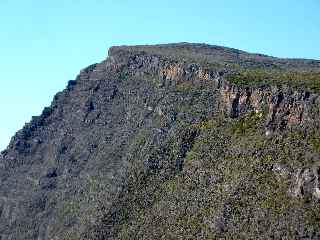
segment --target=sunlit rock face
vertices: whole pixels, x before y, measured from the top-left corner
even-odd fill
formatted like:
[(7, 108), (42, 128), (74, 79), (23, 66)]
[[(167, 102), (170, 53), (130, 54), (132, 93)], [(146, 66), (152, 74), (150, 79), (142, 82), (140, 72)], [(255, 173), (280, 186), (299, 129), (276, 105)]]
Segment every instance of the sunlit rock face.
[(176, 44), (149, 46), (123, 46), (110, 48), (107, 59), (82, 70), (75, 80), (69, 81), (66, 88), (55, 96), (50, 106), (45, 108), (40, 116), (34, 118), (12, 138), (8, 148), (0, 154), (0, 240), (33, 239), (38, 240), (59, 239), (320, 239), (319, 177), (320, 157), (320, 105), (319, 101), (320, 61), (296, 59), (282, 59), (261, 55), (250, 54), (239, 50), (210, 45), (181, 43)]

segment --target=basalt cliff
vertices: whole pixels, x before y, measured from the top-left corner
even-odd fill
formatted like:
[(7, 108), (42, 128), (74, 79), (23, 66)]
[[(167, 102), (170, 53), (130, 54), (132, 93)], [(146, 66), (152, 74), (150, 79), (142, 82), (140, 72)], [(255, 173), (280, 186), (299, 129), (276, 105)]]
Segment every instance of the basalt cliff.
[(303, 59), (282, 59), (259, 54), (252, 54), (234, 49), (203, 44), (180, 43), (163, 45), (111, 47), (106, 60), (83, 69), (75, 80), (69, 81), (66, 88), (55, 96), (50, 106), (45, 108), (40, 116), (34, 117), (12, 139), (8, 147), (0, 154), (0, 240), (33, 240), (172, 239), (320, 239), (320, 61)]

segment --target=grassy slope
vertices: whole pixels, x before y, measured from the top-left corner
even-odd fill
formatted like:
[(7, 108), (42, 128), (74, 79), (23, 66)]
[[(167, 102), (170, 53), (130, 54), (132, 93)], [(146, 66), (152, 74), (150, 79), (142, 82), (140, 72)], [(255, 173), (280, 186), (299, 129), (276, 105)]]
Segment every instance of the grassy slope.
[[(193, 124), (177, 118), (179, 133), (197, 131), (197, 137), (191, 142), (192, 148), (187, 152), (182, 170), (162, 177), (159, 173), (141, 173), (131, 179), (132, 183), (123, 207), (127, 211), (120, 214), (125, 216), (116, 230), (119, 239), (265, 239), (276, 238), (299, 239), (303, 235), (313, 238), (319, 233), (320, 221), (320, 207), (308, 197), (296, 198), (288, 195), (295, 174), (300, 168), (313, 166), (320, 158), (320, 133), (318, 129), (292, 128), (276, 133), (271, 137), (266, 137), (264, 125), (267, 113), (254, 113), (250, 112), (238, 119), (230, 119), (222, 113), (207, 116)], [(187, 50), (183, 50), (176, 54), (175, 49), (166, 48), (162, 49), (148, 47), (143, 50), (149, 53), (172, 56), (176, 59), (204, 64), (230, 68), (232, 73), (227, 76), (227, 80), (237, 85), (246, 86), (290, 84), (295, 88), (303, 87), (315, 91), (320, 91), (320, 72), (304, 68), (293, 70), (289, 67), (285, 68), (280, 60), (270, 59), (269, 66), (252, 58), (249, 65), (241, 65), (232, 57), (228, 58), (229, 64), (220, 60), (225, 59), (226, 49), (221, 49), (221, 54), (213, 58), (209, 55), (205, 56), (202, 51), (201, 56)], [(148, 135), (142, 134), (142, 139), (132, 151), (139, 153), (136, 158), (147, 158), (142, 149), (153, 154), (164, 161), (173, 161), (177, 154), (178, 139), (171, 138), (163, 148), (152, 147)], [(178, 92), (200, 96), (205, 92), (211, 90), (204, 87), (189, 86), (182, 83), (176, 87)], [(177, 112), (198, 116), (197, 110), (205, 107), (204, 101), (196, 97), (200, 106), (187, 105), (178, 107)], [(275, 170), (279, 166), (286, 170), (281, 174)], [(231, 55), (235, 53), (233, 49), (227, 49)]]
[(293, 71), (286, 71), (279, 69), (248, 69), (244, 70), (240, 69), (231, 74), (227, 75), (226, 79), (230, 82), (242, 86), (250, 86), (273, 85), (272, 86), (285, 84), (290, 86), (294, 89), (305, 89), (314, 92), (320, 92), (320, 72), (304, 71), (305, 72)]
[[(179, 84), (173, 94), (192, 95), (193, 101), (184, 105), (177, 102), (175, 112), (198, 117), (199, 121), (192, 123), (184, 118), (177, 118), (175, 123), (176, 135), (168, 137), (161, 146), (154, 143), (154, 137), (151, 129), (141, 129), (128, 150), (132, 158), (132, 169), (128, 180), (129, 185), (112, 215), (105, 215), (97, 229), (103, 233), (95, 239), (103, 239), (104, 230), (113, 225), (114, 234), (120, 239), (267, 239), (274, 238), (297, 239), (304, 235), (310, 238), (316, 238), (314, 234), (319, 234), (320, 222), (320, 207), (308, 197), (296, 198), (288, 196), (293, 177), (299, 168), (313, 166), (320, 158), (320, 133), (318, 129), (293, 128), (276, 133), (271, 137), (266, 137), (264, 126), (266, 113), (248, 113), (239, 119), (231, 119), (219, 113), (199, 117), (201, 109), (205, 109), (208, 103), (206, 92), (211, 92), (208, 88)], [(234, 61), (233, 57), (224, 62), (226, 51), (224, 48), (218, 58), (191, 53), (187, 50), (176, 53), (175, 48), (141, 47), (143, 51), (154, 54), (161, 54), (185, 61), (205, 63), (210, 65), (220, 64), (220, 67), (232, 66), (232, 74), (226, 76), (228, 80), (238, 85), (281, 84), (286, 83), (298, 87), (304, 87), (314, 91), (319, 91), (319, 72), (305, 71), (305, 67), (294, 71), (290, 68), (283, 68), (283, 64), (276, 61), (267, 66), (263, 63), (250, 60), (248, 65), (241, 65)], [(189, 142), (190, 147), (183, 159), (182, 169), (178, 171), (174, 167), (182, 139), (196, 133), (196, 137)], [(159, 128), (165, 125), (164, 120), (152, 119), (154, 125)], [(145, 170), (145, 163), (154, 160), (154, 165)], [(287, 170), (282, 174), (276, 172), (278, 165)], [(235, 50), (230, 49), (231, 56)]]
[(320, 229), (320, 210), (318, 205), (307, 198), (292, 198), (288, 194), (291, 181), (289, 177), (277, 174), (274, 169), (279, 164), (294, 172), (300, 167), (312, 166), (319, 155), (319, 145), (320, 139), (313, 133), (299, 129), (292, 129), (270, 138), (265, 137), (262, 125), (264, 116), (251, 113), (239, 120), (226, 120), (218, 116), (186, 127), (200, 132), (187, 156), (183, 171), (167, 181), (157, 183), (152, 205), (135, 209), (130, 221), (125, 223), (122, 227), (119, 235), (121, 239), (194, 239), (201, 238), (210, 239), (214, 238), (241, 239), (298, 238), (298, 232), (303, 232), (310, 237), (315, 229)]

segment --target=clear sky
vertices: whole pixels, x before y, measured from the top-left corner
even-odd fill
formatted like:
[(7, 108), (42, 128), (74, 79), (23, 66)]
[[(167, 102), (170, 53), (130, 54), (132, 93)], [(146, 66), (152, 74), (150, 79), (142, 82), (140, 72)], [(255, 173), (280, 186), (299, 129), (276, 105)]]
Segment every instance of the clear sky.
[(75, 78), (81, 68), (104, 59), (108, 48), (113, 45), (132, 44), (147, 44), (177, 42), (201, 42), (232, 47), (252, 52), (257, 52), (280, 57), (298, 57), (320, 59), (320, 0), (266, 0), (262, 1), (252, 0), (199, 0), (195, 1), (181, 0), (138, 0), (134, 1), (124, 0), (80, 0), (76, 1), (66, 0), (0, 0), (0, 78), (1, 88), (0, 101), (0, 150), (5, 148), (13, 134), (35, 115), (39, 115), (44, 107), (49, 105), (55, 93), (63, 89), (68, 80)]

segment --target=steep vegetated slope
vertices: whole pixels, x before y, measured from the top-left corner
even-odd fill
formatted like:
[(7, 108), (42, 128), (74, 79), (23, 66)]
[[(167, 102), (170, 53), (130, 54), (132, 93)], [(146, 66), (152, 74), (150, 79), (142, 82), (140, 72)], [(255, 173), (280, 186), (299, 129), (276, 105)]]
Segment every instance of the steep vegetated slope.
[(13, 137), (7, 149), (2, 152), (0, 158), (0, 239), (184, 239), (320, 239), (320, 119), (320, 61), (297, 59), (280, 59), (217, 46), (181, 43), (168, 45), (112, 47), (106, 60), (82, 70), (75, 81), (69, 81), (67, 88), (56, 95), (50, 107), (45, 108), (41, 116), (36, 117)]

